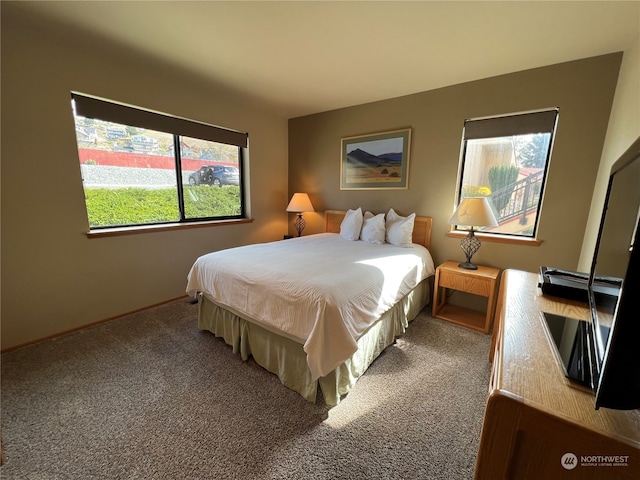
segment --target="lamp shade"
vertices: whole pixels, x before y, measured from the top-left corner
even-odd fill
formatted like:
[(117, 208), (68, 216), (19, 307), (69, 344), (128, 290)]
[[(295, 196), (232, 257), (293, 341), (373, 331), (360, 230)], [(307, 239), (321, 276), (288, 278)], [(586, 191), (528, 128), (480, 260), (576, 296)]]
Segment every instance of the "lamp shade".
[(313, 212), (315, 211), (313, 207), (309, 198), (308, 194), (304, 193), (295, 193), (291, 199), (287, 207), (286, 211), (289, 212), (299, 213), (304, 212)]
[(463, 199), (447, 223), (454, 225), (475, 227), (490, 226), (497, 226), (498, 223), (486, 197), (474, 197)]

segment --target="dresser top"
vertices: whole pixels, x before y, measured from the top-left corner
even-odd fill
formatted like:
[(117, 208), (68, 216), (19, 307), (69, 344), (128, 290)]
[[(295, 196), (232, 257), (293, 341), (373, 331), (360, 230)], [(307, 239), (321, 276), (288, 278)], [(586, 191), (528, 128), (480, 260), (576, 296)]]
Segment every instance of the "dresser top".
[(640, 447), (640, 410), (624, 411), (602, 408), (596, 411), (594, 396), (589, 390), (571, 383), (564, 374), (544, 321), (543, 312), (585, 320), (589, 320), (589, 311), (585, 303), (543, 295), (537, 286), (538, 274), (507, 269), (503, 274), (499, 307), (499, 316), (502, 320), (498, 350), (493, 362), (499, 362), (494, 388), (506, 391), (519, 397), (525, 403), (551, 414), (614, 437), (621, 437)]

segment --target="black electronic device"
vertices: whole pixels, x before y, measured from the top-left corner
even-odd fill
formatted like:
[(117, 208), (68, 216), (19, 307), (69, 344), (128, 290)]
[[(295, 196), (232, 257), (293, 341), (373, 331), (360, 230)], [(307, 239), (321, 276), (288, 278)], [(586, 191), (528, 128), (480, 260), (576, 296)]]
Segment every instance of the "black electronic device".
[[(589, 293), (589, 283), (590, 275), (586, 273), (561, 269), (552, 267), (542, 266), (539, 272), (539, 281), (538, 286), (544, 294), (577, 301), (588, 303)], [(621, 279), (614, 277), (598, 276), (594, 281), (592, 286), (593, 292), (599, 304), (613, 306), (617, 300), (618, 295), (621, 284)]]
[(573, 381), (592, 389), (595, 395), (595, 407), (629, 410), (640, 408), (640, 144), (639, 137), (613, 165), (611, 169), (590, 271), (588, 274), (541, 266), (539, 286), (544, 294), (588, 302), (590, 322), (544, 313), (543, 317), (566, 376)]
[(585, 273), (564, 270), (552, 267), (542, 266), (539, 272), (539, 281), (538, 285), (543, 294), (579, 301), (588, 302), (588, 295), (587, 290), (589, 275)]
[(593, 382), (587, 343), (588, 341), (588, 329), (589, 323), (585, 321), (569, 317), (543, 312), (543, 317), (547, 327), (547, 331), (556, 348), (557, 356), (566, 377), (584, 387), (592, 388)]
[[(625, 410), (640, 409), (640, 228), (638, 224), (640, 219), (640, 138), (612, 165), (587, 287), (589, 305), (591, 317), (587, 334), (588, 352), (591, 365), (592, 387), (595, 393), (595, 409), (602, 407)], [(599, 292), (599, 281), (601, 277), (619, 279), (619, 284), (610, 284), (607, 296), (615, 301), (602, 301), (602, 296)]]

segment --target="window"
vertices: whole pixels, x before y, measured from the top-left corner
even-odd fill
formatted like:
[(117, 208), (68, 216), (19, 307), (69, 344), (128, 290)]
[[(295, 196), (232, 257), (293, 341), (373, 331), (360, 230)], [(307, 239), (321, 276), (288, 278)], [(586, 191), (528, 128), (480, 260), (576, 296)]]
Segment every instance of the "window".
[(75, 122), (76, 136), (90, 230), (119, 227), (243, 218), (245, 214), (243, 188), (243, 154), (248, 142), (248, 134), (137, 108), (72, 92), (72, 104)]
[(478, 226), (477, 230), (487, 234), (497, 234), (509, 236), (535, 238), (539, 220), (541, 204), (558, 114), (558, 108), (540, 111), (515, 114), (496, 117), (466, 120), (464, 125), (460, 167), (456, 198), (456, 206), (463, 198), (484, 196), (488, 198), (499, 226), (489, 227)]

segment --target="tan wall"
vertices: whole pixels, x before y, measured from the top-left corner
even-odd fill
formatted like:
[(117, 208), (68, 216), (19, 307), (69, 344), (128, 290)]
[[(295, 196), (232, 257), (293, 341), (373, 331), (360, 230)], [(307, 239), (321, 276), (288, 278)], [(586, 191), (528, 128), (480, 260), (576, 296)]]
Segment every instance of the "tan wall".
[(590, 270), (594, 250), (611, 167), (618, 158), (640, 135), (640, 36), (638, 36), (630, 47), (624, 53), (604, 147), (593, 196), (589, 218), (586, 229), (578, 269), (586, 272)]
[[(2, 157), (2, 280), (2, 349), (8, 348), (184, 295), (187, 273), (196, 257), (210, 251), (232, 246), (281, 238), (287, 230), (287, 121), (243, 103), (234, 93), (120, 48), (94, 42), (90, 35), (80, 38), (64, 38), (60, 30), (50, 31), (49, 26), (2, 11), (1, 57)], [(71, 89), (188, 118), (249, 132), (252, 224), (145, 234), (88, 240), (85, 233), (88, 229), (70, 101)]]
[[(383, 101), (289, 120), (289, 192), (304, 191), (309, 193), (316, 210), (354, 208), (358, 206), (378, 212), (387, 211), (390, 206), (403, 213), (415, 212), (434, 217), (432, 251), (437, 263), (449, 259), (463, 260), (458, 240), (445, 236), (449, 228), (447, 221), (452, 212), (456, 186), (463, 121), (467, 119), (557, 106), (560, 110), (559, 123), (544, 201), (538, 237), (543, 243), (538, 247), (485, 242), (473, 261), (491, 266), (537, 271), (541, 264), (576, 269), (621, 60), (621, 54), (612, 54), (487, 79)], [(339, 185), (340, 137), (405, 128), (412, 127), (409, 189), (389, 191), (340, 191)], [(322, 214), (305, 214), (309, 224), (305, 234), (322, 230)]]

